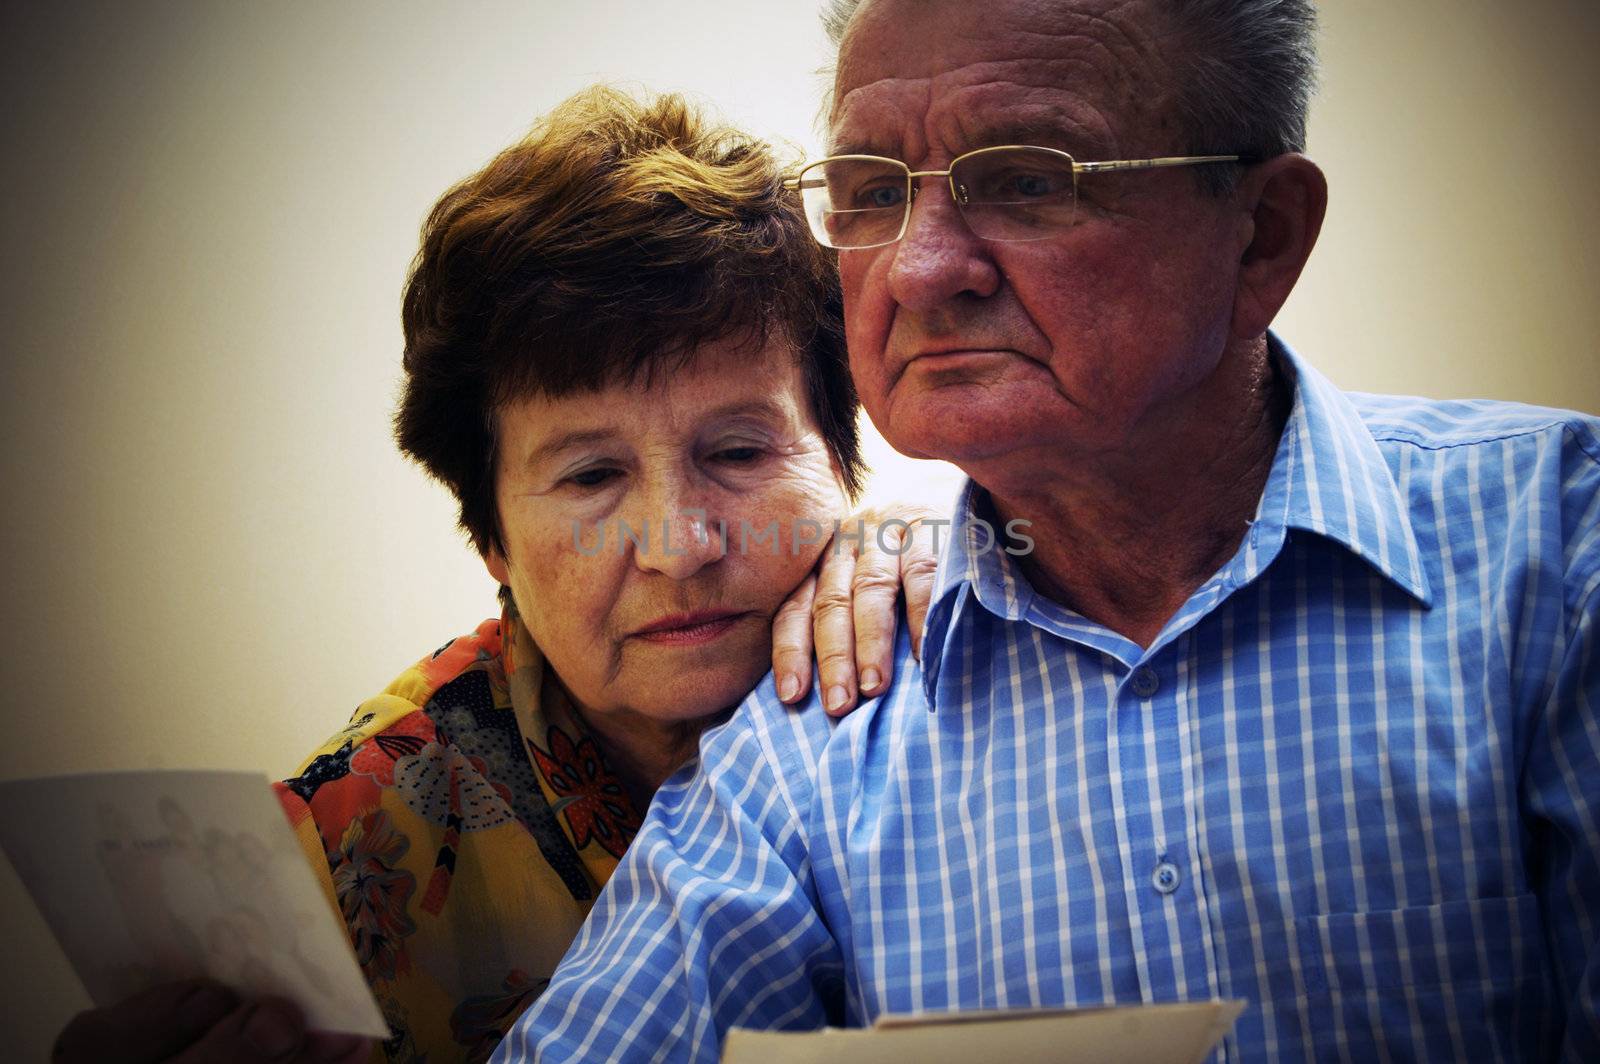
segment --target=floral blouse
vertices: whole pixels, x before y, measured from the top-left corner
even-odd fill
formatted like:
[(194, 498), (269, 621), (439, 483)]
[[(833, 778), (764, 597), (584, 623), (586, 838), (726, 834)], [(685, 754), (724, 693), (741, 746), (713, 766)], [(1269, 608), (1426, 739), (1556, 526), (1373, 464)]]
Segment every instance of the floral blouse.
[(513, 609), (485, 623), (473, 635), (457, 638), (403, 673), (382, 693), (360, 705), (348, 725), (312, 754), (295, 777), (275, 786), (318, 877), (344, 919), (358, 959), (393, 1033), (374, 1055), (375, 1062), (485, 1061), (514, 1020), (542, 990), (637, 829), (641, 818), (561, 691)]

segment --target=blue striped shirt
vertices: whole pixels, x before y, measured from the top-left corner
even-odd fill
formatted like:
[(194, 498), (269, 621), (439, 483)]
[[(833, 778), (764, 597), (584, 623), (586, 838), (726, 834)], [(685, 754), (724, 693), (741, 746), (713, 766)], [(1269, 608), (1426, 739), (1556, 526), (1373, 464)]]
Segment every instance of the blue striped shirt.
[[(1295, 382), (1295, 400), (1254, 520), (1234, 557), (1197, 591), (1146, 649), (1035, 593), (1005, 552), (978, 550), (980, 532), (953, 537), (941, 561), (920, 670), (901, 637), (894, 689), (841, 722), (779, 704), (769, 677), (727, 724), (705, 735), (699, 760), (661, 789), (639, 835), (548, 989), (500, 1047), (496, 1060), (714, 1060), (728, 1028), (867, 1024), (886, 1012), (1242, 998), (1250, 1003), (1218, 1055), (1224, 1060), (1600, 1059), (1600, 428), (1594, 418), (1521, 406), (1343, 394), (1274, 341), (1278, 362)], [(972, 515), (981, 495), (969, 484), (960, 512)]]

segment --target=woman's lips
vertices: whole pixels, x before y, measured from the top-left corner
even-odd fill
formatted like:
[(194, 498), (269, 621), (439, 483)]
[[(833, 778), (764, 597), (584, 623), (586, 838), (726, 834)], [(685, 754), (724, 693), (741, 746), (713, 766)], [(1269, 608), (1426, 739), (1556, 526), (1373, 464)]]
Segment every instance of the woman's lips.
[(747, 614), (742, 612), (722, 611), (703, 611), (698, 613), (674, 615), (662, 618), (633, 633), (634, 638), (657, 645), (678, 646), (691, 646), (709, 643), (722, 636)]

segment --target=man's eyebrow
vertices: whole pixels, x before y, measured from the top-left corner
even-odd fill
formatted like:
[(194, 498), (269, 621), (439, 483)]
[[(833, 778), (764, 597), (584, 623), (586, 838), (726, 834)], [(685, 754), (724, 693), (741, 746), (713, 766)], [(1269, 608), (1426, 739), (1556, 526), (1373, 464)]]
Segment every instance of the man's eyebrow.
[[(1008, 121), (967, 132), (966, 150), (1005, 145), (1024, 145), (1050, 147), (1066, 151), (1080, 161), (1105, 159), (1109, 150), (1103, 136), (1091, 133), (1066, 119), (1040, 118)], [(829, 155), (865, 154), (900, 159), (898, 147), (887, 147), (881, 142), (863, 138), (834, 141), (827, 150)]]
[(896, 158), (895, 149), (886, 148), (880, 143), (862, 139), (830, 142), (826, 150), (828, 156), (845, 155), (870, 155), (891, 158)]
[(1065, 151), (1082, 160), (1103, 158), (1107, 149), (1103, 137), (1089, 133), (1075, 123), (1061, 119), (1036, 119), (1008, 122), (984, 128), (974, 134), (974, 147), (1001, 145), (1023, 145), (1049, 147)]

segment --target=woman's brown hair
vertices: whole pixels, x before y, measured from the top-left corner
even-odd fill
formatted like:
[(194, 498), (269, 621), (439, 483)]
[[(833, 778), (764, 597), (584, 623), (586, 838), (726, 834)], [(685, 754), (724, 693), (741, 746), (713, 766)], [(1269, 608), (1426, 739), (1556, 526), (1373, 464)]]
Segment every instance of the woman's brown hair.
[(399, 446), (454, 492), (460, 506), (460, 522), (480, 551), (501, 546), (494, 494), (495, 412), (501, 403), (531, 395), (559, 396), (640, 379), (681, 366), (706, 342), (746, 337), (753, 358), (775, 331), (794, 346), (817, 423), (853, 497), (864, 473), (856, 426), (857, 399), (847, 371), (836, 263), (810, 236), (798, 197), (782, 189), (780, 167), (767, 145), (734, 129), (709, 123), (683, 98), (669, 94), (642, 101), (608, 88), (592, 88), (570, 98), (540, 119), (528, 135), (446, 193), (428, 216), (403, 301), (405, 383), (394, 426)]

